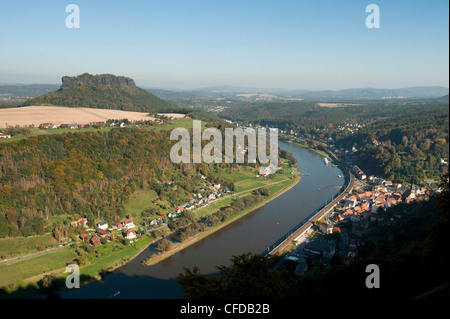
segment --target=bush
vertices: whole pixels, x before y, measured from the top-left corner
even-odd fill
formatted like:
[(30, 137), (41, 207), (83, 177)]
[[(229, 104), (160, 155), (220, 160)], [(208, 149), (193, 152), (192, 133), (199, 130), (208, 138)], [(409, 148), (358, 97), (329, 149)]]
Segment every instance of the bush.
[(171, 249), (173, 245), (169, 240), (164, 238), (165, 239), (163, 239), (159, 241), (155, 244), (155, 248), (163, 252)]

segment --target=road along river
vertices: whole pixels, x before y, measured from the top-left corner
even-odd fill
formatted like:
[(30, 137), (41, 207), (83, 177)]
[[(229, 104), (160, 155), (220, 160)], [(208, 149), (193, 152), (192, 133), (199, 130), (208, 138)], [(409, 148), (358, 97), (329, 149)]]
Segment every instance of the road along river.
[(296, 225), (322, 206), (339, 192), (339, 188), (344, 184), (344, 179), (337, 176), (344, 175), (340, 168), (325, 163), (323, 158), (317, 154), (294, 145), (279, 141), (279, 146), (293, 154), (299, 163), (299, 171), (304, 174), (298, 184), (280, 196), (261, 207), (172, 256), (152, 266), (145, 266), (141, 263), (150, 255), (150, 249), (145, 250), (134, 259), (125, 265), (106, 275), (103, 280), (85, 285), (80, 288), (62, 292), (62, 297), (66, 299), (79, 298), (108, 298), (159, 299), (182, 298), (182, 288), (176, 281), (184, 266), (191, 268), (196, 264), (200, 269), (201, 273), (213, 273), (217, 271), (216, 266), (221, 265), (229, 265), (233, 255), (238, 255), (249, 252), (261, 253), (292, 229)]

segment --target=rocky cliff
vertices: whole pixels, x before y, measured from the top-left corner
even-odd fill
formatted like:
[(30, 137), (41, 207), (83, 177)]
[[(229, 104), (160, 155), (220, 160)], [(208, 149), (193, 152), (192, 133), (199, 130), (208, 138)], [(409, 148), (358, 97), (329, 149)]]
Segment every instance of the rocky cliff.
[(85, 85), (100, 86), (104, 87), (113, 86), (122, 88), (125, 87), (137, 87), (133, 79), (126, 77), (109, 74), (92, 75), (88, 73), (85, 73), (78, 76), (73, 77), (67, 76), (62, 76), (62, 84), (59, 90), (64, 90), (72, 87), (78, 85)]

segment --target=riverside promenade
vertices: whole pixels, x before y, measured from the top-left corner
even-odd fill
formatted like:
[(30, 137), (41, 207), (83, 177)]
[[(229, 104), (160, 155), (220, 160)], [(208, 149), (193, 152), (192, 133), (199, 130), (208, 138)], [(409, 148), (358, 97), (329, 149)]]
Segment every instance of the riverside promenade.
[(302, 224), (280, 243), (266, 254), (267, 256), (271, 257), (282, 251), (288, 247), (291, 243), (309, 229), (313, 225), (315, 221), (319, 220), (327, 214), (343, 199), (349, 194), (350, 194), (354, 186), (355, 182), (355, 177), (350, 171), (349, 173), (350, 179), (348, 185), (345, 190), (324, 207)]

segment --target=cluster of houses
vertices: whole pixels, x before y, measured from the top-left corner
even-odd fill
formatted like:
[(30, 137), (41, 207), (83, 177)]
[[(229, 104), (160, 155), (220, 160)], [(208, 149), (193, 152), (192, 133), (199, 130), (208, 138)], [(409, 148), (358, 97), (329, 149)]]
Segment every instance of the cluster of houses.
[(434, 191), (423, 187), (418, 187), (414, 184), (410, 187), (406, 188), (402, 187), (402, 184), (395, 183), (377, 178), (370, 177), (371, 182), (363, 185), (369, 185), (370, 190), (363, 190), (361, 187), (345, 198), (342, 205), (343, 211), (335, 215), (336, 221), (342, 221), (349, 218), (350, 220), (355, 222), (360, 220), (363, 217), (372, 221), (380, 219), (379, 212), (395, 205), (401, 202), (409, 203), (415, 200), (427, 200)]
[[(413, 184), (411, 186), (405, 187), (401, 184), (379, 178), (370, 175), (366, 180), (358, 180), (352, 193), (342, 200), (336, 208), (327, 217), (309, 229), (309, 241), (306, 236), (303, 241), (299, 243), (296, 249), (289, 253), (286, 260), (292, 261), (291, 266), (296, 275), (302, 275), (307, 271), (308, 267), (306, 261), (307, 256), (319, 257), (321, 263), (328, 264), (336, 252), (342, 257), (344, 262), (348, 262), (358, 255), (358, 248), (362, 244), (361, 240), (364, 233), (368, 232), (372, 223), (376, 221), (384, 221), (381, 212), (392, 206), (402, 203), (408, 203), (415, 201), (428, 200), (430, 195), (435, 192), (439, 192), (439, 189), (428, 189), (424, 187), (419, 187)], [(351, 228), (351, 232), (345, 234), (346, 242), (345, 249), (337, 250), (335, 241), (325, 235), (337, 233), (341, 234), (341, 222), (350, 222)], [(394, 218), (401, 218), (401, 212), (394, 212)]]
[(355, 132), (366, 126), (364, 124), (354, 123), (347, 123), (344, 125), (339, 125), (337, 128), (338, 130), (343, 131), (345, 130), (348, 131), (353, 134)]
[(207, 195), (200, 193), (205, 191), (205, 188), (201, 188), (199, 193), (194, 193), (192, 198), (189, 202), (179, 206), (174, 210), (168, 213), (167, 217), (174, 218), (182, 214), (187, 211), (191, 211), (197, 207), (198, 208), (208, 204), (211, 201), (221, 197), (223, 193), (230, 193), (229, 187), (222, 189), (220, 183), (213, 183), (212, 186), (211, 191), (206, 194)]
[[(90, 242), (94, 246), (98, 246), (102, 244), (100, 238), (105, 238), (110, 235), (111, 230), (123, 230), (123, 236), (125, 239), (134, 240), (136, 237), (136, 231), (132, 229), (136, 226), (135, 225), (132, 219), (127, 219), (122, 222), (116, 222), (112, 224), (111, 228), (106, 220), (97, 223), (95, 233), (90, 236), (86, 233), (81, 233), (79, 237), (86, 242)], [(71, 226), (76, 227), (81, 227), (86, 228), (88, 221), (86, 218), (79, 218), (78, 220), (71, 222)]]
[[(187, 211), (190, 211), (197, 207), (200, 207), (219, 197), (224, 193), (228, 193), (231, 191), (227, 188), (221, 190), (221, 184), (215, 183), (211, 186), (211, 191), (206, 193), (208, 195), (202, 195), (200, 192), (193, 195), (193, 199), (188, 203), (179, 206), (165, 216), (159, 216), (150, 221), (150, 226), (155, 228), (157, 227), (164, 226), (166, 222), (166, 218), (175, 218), (181, 215)], [(121, 222), (115, 222), (110, 226), (106, 220), (97, 223), (95, 233), (90, 235), (81, 232), (80, 237), (83, 241), (88, 242), (95, 246), (97, 246), (101, 244), (100, 238), (104, 238), (110, 235), (111, 231), (122, 231), (123, 238), (133, 240), (136, 238), (136, 231), (134, 231), (135, 225), (132, 219), (127, 219)], [(86, 228), (88, 223), (87, 218), (79, 218), (78, 220), (71, 222), (71, 227), (79, 227)], [(170, 181), (165, 184), (171, 184), (175, 182)], [(206, 191), (203, 187), (200, 191)]]
[[(348, 261), (357, 255), (358, 251), (359, 240), (362, 238), (363, 234), (370, 230), (371, 223), (375, 221), (384, 221), (381, 212), (400, 203), (409, 203), (416, 201), (428, 200), (430, 195), (439, 190), (432, 190), (425, 187), (419, 187), (413, 184), (409, 187), (403, 187), (402, 184), (397, 183), (372, 176), (369, 176), (365, 182), (360, 181), (352, 193), (347, 196), (341, 203), (341, 210), (333, 213), (332, 220), (336, 223), (347, 221), (351, 221), (351, 238), (348, 245), (347, 253), (344, 257), (344, 261)], [(394, 212), (394, 218), (401, 218), (401, 212)]]
[(44, 123), (39, 125), (39, 129), (44, 129), (42, 130), (51, 129), (63, 128), (74, 129), (83, 128), (87, 125), (85, 124), (69, 123), (65, 123), (58, 125), (51, 123)]
[[(39, 128), (44, 130), (53, 129), (63, 128), (68, 129), (76, 129), (90, 127), (103, 127), (107, 124), (103, 122), (92, 122), (94, 123), (87, 124), (69, 123), (65, 123), (58, 125), (51, 123), (44, 123), (39, 125)], [(127, 125), (123, 122), (118, 121), (120, 122), (113, 122), (109, 125), (111, 126), (120, 127), (124, 127)]]
[(366, 179), (366, 175), (359, 167), (355, 165), (354, 167), (353, 165), (353, 171), (357, 178), (361, 180), (365, 180)]

